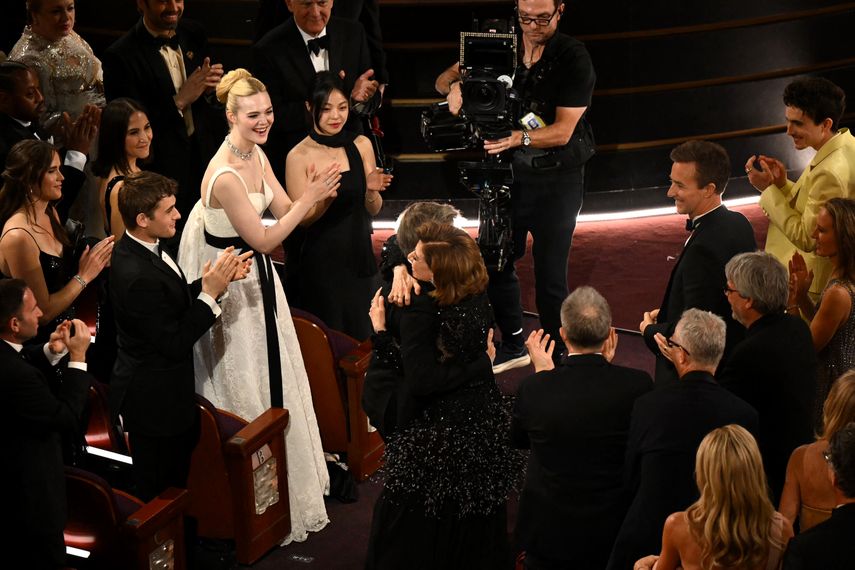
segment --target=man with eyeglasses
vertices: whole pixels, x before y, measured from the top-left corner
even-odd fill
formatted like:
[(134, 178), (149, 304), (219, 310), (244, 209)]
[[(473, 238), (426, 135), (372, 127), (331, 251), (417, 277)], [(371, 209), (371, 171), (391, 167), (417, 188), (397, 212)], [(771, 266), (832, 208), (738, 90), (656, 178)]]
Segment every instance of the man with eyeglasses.
[(699, 497), (694, 476), (696, 451), (701, 441), (711, 430), (730, 424), (738, 424), (757, 434), (758, 414), (750, 405), (715, 382), (714, 374), (724, 352), (726, 334), (724, 321), (719, 315), (697, 309), (689, 309), (682, 314), (671, 337), (658, 333), (655, 339), (663, 355), (673, 362), (680, 381), (637, 398), (632, 412), (626, 458), (624, 466), (628, 494), (632, 501), (614, 545), (608, 566), (608, 570), (624, 570), (632, 567), (638, 559), (661, 551), (661, 530), (666, 519), (671, 513), (684, 510)]
[(788, 291), (788, 271), (773, 255), (763, 252), (751, 252), (737, 255), (724, 266), (727, 283), (724, 293), (733, 311), (733, 317), (747, 329), (746, 338), (737, 344), (729, 358), (716, 375), (720, 384), (750, 404), (759, 412), (760, 424), (757, 440), (772, 493), (773, 503), (777, 504), (783, 488), (787, 465), (791, 454), (796, 447), (813, 441), (812, 419), (817, 367), (817, 360), (809, 328), (801, 318), (786, 314)]
[(835, 501), (837, 505), (832, 512), (831, 518), (794, 537), (790, 542), (784, 557), (783, 570), (834, 569), (851, 568), (855, 567), (855, 543), (852, 539), (855, 534), (855, 423), (849, 423), (830, 438), (829, 450), (825, 457), (828, 464), (828, 476), (834, 488)]
[(745, 328), (733, 319), (731, 309), (721, 292), (725, 284), (724, 265), (736, 254), (756, 250), (753, 228), (743, 214), (730, 211), (722, 204), (722, 197), (731, 173), (730, 160), (724, 148), (715, 143), (699, 140), (690, 140), (674, 148), (670, 154), (672, 162), (670, 177), (671, 184), (666, 195), (674, 200), (677, 212), (688, 217), (686, 226), (688, 238), (672, 269), (668, 284), (659, 307), (644, 313), (639, 329), (648, 347), (656, 357), (655, 381), (658, 388), (677, 382), (676, 368), (660, 351), (656, 339), (657, 333), (668, 337), (673, 334), (677, 320), (685, 309), (696, 308), (710, 311), (723, 318), (727, 326), (727, 339), (723, 360), (726, 361), (733, 348), (744, 336)]
[[(506, 138), (484, 142), (484, 148), (491, 155), (510, 153), (515, 181), (511, 191), (512, 228), (514, 240), (512, 262), (525, 254), (527, 234), (532, 234), (535, 281), (535, 299), (542, 327), (554, 339), (559, 338), (561, 304), (568, 294), (567, 277), (568, 258), (577, 216), (581, 208), (584, 185), (584, 164), (593, 154), (593, 137), (585, 116), (590, 103), (596, 75), (589, 55), (582, 43), (557, 30), (566, 6), (559, 0), (518, 0), (516, 7), (522, 42), (521, 56), (514, 78), (513, 88), (520, 93), (524, 108), (523, 114), (530, 113), (538, 117), (543, 126), (535, 128), (521, 126)], [(488, 293), (503, 337), (494, 363), (496, 372), (527, 364), (529, 360), (522, 339), (522, 313), (519, 282), (511, 261), (502, 272), (491, 271)], [(435, 89), (448, 97), (450, 111), (458, 113), (462, 103), (460, 66), (456, 63), (436, 78)], [(555, 350), (554, 358), (558, 361), (563, 351)]]

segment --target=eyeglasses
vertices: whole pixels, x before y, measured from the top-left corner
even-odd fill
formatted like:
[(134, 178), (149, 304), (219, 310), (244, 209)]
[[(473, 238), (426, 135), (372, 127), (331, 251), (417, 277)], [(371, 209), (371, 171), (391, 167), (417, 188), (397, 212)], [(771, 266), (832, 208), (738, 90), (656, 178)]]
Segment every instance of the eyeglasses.
[(686, 355), (686, 356), (690, 356), (690, 352), (687, 350), (681, 345), (675, 341), (671, 338), (667, 338), (666, 343), (669, 348), (677, 348), (683, 351)]
[(735, 293), (739, 295), (740, 297), (744, 297), (743, 296), (737, 289), (730, 288), (729, 286), (724, 286), (723, 291), (726, 297), (729, 293)]
[(547, 18), (534, 18), (522, 16), (517, 9), (517, 15), (519, 20), (521, 24), (526, 25), (533, 23), (539, 27), (543, 27), (549, 25), (549, 24), (558, 12), (560, 8), (556, 8), (556, 10)]

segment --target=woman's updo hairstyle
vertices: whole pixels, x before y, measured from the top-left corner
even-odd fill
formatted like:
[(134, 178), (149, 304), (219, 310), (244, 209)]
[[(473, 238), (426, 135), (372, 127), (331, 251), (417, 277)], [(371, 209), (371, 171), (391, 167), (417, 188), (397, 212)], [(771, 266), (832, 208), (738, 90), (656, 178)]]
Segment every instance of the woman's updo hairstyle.
[(346, 98), (343, 81), (338, 74), (330, 71), (317, 72), (308, 100), (310, 115), (313, 126), (318, 126), (324, 108), (334, 90), (341, 92)]
[(218, 101), (224, 105), (227, 110), (234, 114), (237, 114), (237, 98), (250, 96), (267, 91), (266, 86), (259, 80), (253, 77), (250, 72), (242, 68), (238, 68), (229, 72), (222, 77), (216, 88), (216, 94)]

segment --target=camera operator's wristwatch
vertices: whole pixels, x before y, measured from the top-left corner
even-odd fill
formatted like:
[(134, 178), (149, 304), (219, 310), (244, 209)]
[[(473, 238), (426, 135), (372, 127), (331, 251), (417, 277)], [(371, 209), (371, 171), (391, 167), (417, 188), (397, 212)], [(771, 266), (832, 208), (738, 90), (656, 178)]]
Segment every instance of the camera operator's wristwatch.
[(527, 147), (531, 145), (531, 138), (527, 130), (522, 130), (522, 146)]

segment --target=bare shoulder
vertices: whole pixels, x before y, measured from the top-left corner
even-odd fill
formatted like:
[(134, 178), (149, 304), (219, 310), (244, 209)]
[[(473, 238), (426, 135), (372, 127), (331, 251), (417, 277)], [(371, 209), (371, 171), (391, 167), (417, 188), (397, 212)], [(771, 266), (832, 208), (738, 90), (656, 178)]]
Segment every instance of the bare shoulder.
[(312, 154), (312, 150), (310, 146), (310, 138), (308, 136), (302, 140), (290, 150), (286, 158), (286, 163), (291, 163), (298, 164), (306, 161), (308, 157)]

